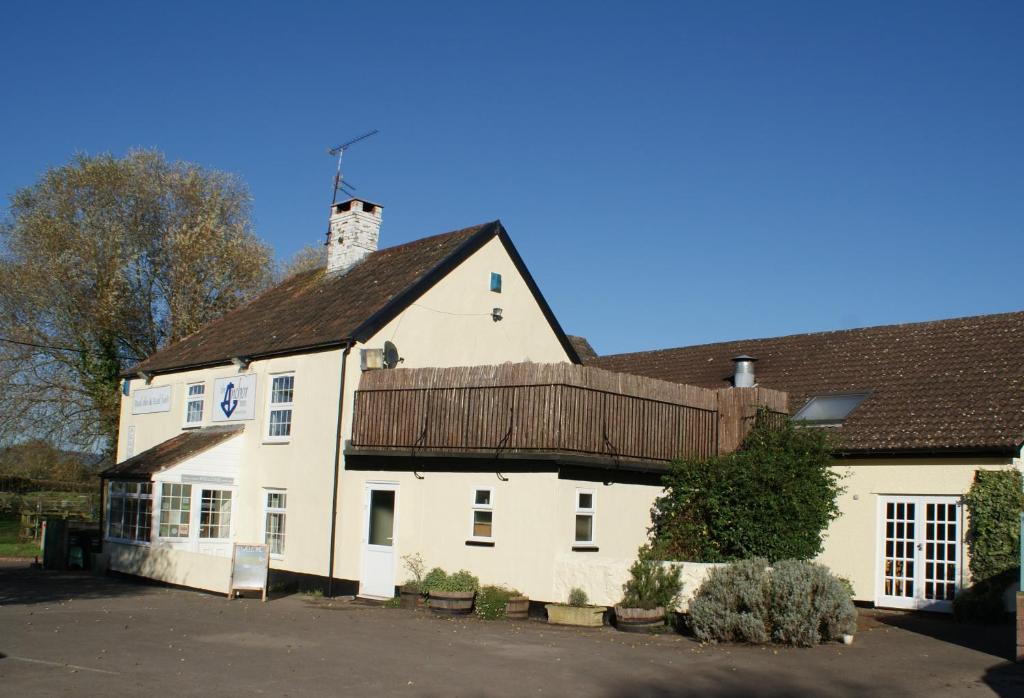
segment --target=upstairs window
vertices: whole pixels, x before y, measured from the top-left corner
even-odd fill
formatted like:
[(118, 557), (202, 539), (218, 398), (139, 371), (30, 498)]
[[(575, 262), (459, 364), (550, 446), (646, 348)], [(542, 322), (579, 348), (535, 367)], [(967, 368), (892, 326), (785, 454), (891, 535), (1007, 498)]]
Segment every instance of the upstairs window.
[(574, 540), (577, 545), (593, 545), (595, 540), (595, 524), (596, 512), (594, 491), (587, 489), (576, 489), (575, 523), (575, 535)]
[(269, 397), (269, 406), (267, 439), (273, 441), (288, 441), (291, 435), (294, 392), (294, 374), (273, 375)]
[(205, 394), (205, 383), (198, 383), (187, 385), (185, 417), (185, 426), (197, 426), (202, 423), (204, 414)]
[(111, 481), (108, 487), (108, 511), (107, 534), (109, 538), (122, 540), (148, 543), (151, 539), (152, 511), (152, 482), (137, 482)]
[(793, 419), (808, 425), (841, 425), (846, 419), (861, 403), (869, 395), (865, 393), (849, 393), (817, 396), (811, 397), (805, 405), (794, 415)]
[(490, 276), (490, 291), (497, 293), (501, 293), (502, 289), (502, 277), (500, 273), (492, 272)]
[(493, 539), (493, 488), (475, 488), (472, 506), (472, 539), (477, 540), (489, 541)]

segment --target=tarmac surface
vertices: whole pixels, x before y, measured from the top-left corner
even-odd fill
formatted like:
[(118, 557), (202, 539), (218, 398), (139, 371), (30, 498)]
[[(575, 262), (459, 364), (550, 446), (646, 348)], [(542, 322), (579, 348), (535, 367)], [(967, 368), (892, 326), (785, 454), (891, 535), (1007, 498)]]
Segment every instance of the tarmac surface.
[(678, 634), (651, 636), (621, 633), (612, 628), (582, 629), (551, 626), (539, 621), (520, 622), (441, 619), (429, 613), (291, 595), (262, 602), (254, 598), (237, 599), (81, 573), (55, 573), (28, 569), (25, 562), (0, 561), (0, 696), (122, 695), (415, 696), (784, 696), (803, 695), (1024, 696), (1024, 667), (1008, 661), (1013, 651), (1012, 626), (982, 627), (955, 624), (949, 617), (862, 610), (859, 631), (853, 645), (830, 644), (808, 649), (750, 646), (705, 646)]

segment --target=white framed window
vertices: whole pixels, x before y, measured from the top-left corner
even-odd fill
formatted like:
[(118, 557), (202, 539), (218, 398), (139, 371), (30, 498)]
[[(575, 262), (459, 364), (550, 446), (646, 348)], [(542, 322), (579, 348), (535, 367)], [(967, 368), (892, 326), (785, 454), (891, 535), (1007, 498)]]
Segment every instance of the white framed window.
[(575, 493), (575, 529), (574, 540), (576, 545), (593, 545), (596, 539), (595, 532), (596, 506), (594, 489), (577, 489)]
[(294, 373), (275, 375), (271, 377), (271, 384), (268, 393), (268, 424), (266, 436), (267, 441), (288, 441), (291, 435), (294, 395)]
[(201, 425), (203, 421), (205, 409), (205, 383), (195, 383), (186, 385), (185, 416), (185, 426), (188, 427)]
[(231, 527), (232, 495), (231, 490), (221, 490), (203, 489), (201, 499), (199, 534), (199, 539), (229, 539)]
[(274, 557), (283, 557), (285, 550), (286, 520), (287, 494), (285, 490), (265, 490), (265, 542), (269, 547), (270, 554)]
[(475, 540), (489, 541), (493, 540), (493, 520), (494, 498), (493, 488), (487, 487), (477, 487), (473, 489), (471, 538)]
[(111, 539), (147, 543), (151, 541), (152, 515), (152, 482), (111, 481), (108, 486), (108, 504), (107, 537)]
[(159, 516), (158, 536), (162, 538), (189, 538), (191, 511), (191, 495), (192, 485), (186, 484), (161, 483), (161, 490)]

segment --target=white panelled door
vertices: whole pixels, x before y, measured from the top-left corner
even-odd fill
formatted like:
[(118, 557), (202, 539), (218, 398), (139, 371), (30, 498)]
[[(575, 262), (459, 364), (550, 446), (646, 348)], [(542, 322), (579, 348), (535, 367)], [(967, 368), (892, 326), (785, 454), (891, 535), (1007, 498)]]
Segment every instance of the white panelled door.
[(396, 502), (398, 494), (398, 485), (394, 483), (367, 483), (365, 494), (365, 521), (363, 541), (363, 559), (360, 590), (360, 595), (375, 598), (393, 598), (395, 590), (394, 534), (396, 519)]
[(879, 562), (876, 606), (948, 612), (952, 610), (952, 601), (960, 587), (962, 578), (962, 511), (957, 497), (941, 496), (884, 496), (879, 499)]

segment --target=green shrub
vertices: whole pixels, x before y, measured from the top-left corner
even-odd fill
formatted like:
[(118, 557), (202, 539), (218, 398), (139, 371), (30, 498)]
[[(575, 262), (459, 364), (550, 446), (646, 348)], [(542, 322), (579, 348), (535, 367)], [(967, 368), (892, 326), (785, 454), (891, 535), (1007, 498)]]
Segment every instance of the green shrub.
[(424, 587), (428, 593), (433, 591), (442, 592), (475, 592), (480, 587), (478, 578), (464, 569), (451, 574), (447, 574), (439, 568), (435, 568), (429, 572), (424, 580)]
[(411, 576), (404, 582), (403, 586), (409, 589), (415, 589), (422, 592), (424, 588), (424, 574), (425, 566), (422, 557), (419, 553), (402, 555), (403, 565), (408, 571)]
[(587, 593), (582, 589), (578, 587), (575, 587), (570, 590), (568, 597), (568, 606), (583, 607), (587, 606), (589, 601)]
[(703, 642), (745, 642), (759, 644), (770, 642), (800, 646), (811, 646), (818, 643), (836, 639), (856, 631), (856, 609), (841, 581), (824, 566), (807, 561), (791, 560), (781, 561), (770, 569), (764, 558), (738, 562), (712, 571), (690, 604), (690, 622), (695, 635)]
[(422, 584), (422, 589), (425, 594), (433, 588), (437, 588), (447, 580), (447, 574), (441, 567), (434, 567), (423, 577)]
[(506, 614), (506, 605), (509, 599), (521, 595), (518, 591), (501, 586), (486, 585), (480, 588), (475, 601), (475, 613), (483, 619), (488, 620), (496, 620), (504, 618)]
[(621, 603), (622, 607), (649, 609), (663, 607), (668, 611), (674, 608), (682, 588), (680, 577), (680, 569), (675, 565), (664, 565), (660, 562), (650, 559), (645, 559), (643, 555), (630, 566), (630, 577), (623, 586), (624, 595)]
[(663, 480), (665, 492), (653, 506), (651, 534), (656, 555), (662, 559), (719, 562), (758, 558), (771, 560), (812, 558), (822, 550), (821, 534), (840, 513), (835, 500), (841, 491), (839, 474), (830, 467), (834, 443), (827, 430), (795, 426), (790, 419), (766, 419), (763, 411), (738, 452), (703, 460), (691, 459), (675, 462)]

